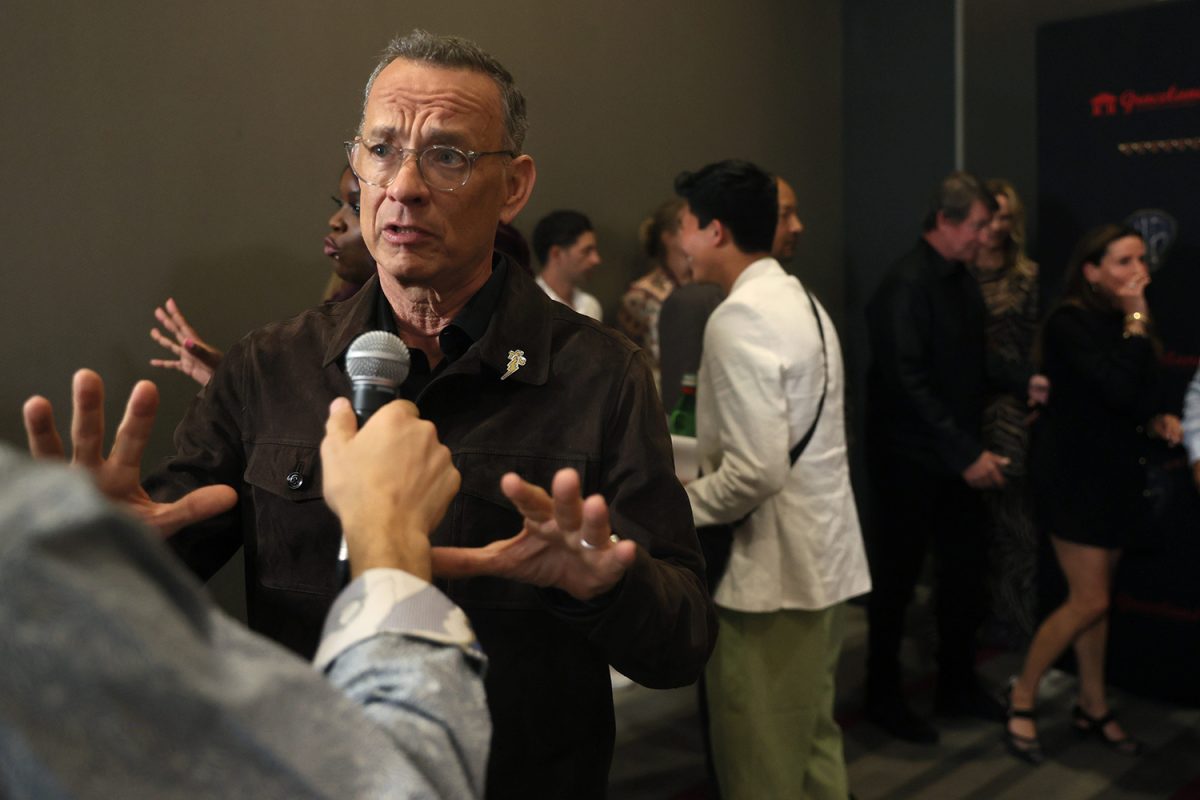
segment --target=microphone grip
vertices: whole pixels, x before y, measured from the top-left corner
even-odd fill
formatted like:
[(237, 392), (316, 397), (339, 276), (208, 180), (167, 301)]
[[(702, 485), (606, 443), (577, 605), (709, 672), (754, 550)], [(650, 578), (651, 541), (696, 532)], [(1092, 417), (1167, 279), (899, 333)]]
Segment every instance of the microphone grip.
[(360, 428), (365, 424), (375, 411), (397, 398), (396, 386), (392, 384), (387, 386), (364, 381), (354, 381), (352, 385), (352, 393), (351, 402)]

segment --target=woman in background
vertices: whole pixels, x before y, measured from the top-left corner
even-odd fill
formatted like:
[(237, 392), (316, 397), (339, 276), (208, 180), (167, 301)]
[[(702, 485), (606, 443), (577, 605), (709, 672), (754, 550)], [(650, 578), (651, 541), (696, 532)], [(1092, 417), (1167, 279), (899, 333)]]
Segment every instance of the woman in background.
[[(363, 240), (360, 228), (360, 186), (351, 169), (347, 166), (340, 176), (338, 194), (331, 197), (337, 208), (328, 221), (330, 232), (323, 242), (324, 254), (333, 261), (333, 270), (323, 295), (322, 302), (334, 302), (350, 298), (375, 274), (376, 265)], [(174, 354), (175, 359), (150, 359), (151, 366), (180, 371), (190, 377), (202, 386), (206, 385), (222, 356), (222, 352), (204, 341), (190, 325), (172, 298), (168, 298), (164, 306), (155, 308), (155, 317), (167, 333), (151, 328), (150, 335), (157, 343)]]
[(1008, 483), (1002, 490), (984, 493), (992, 529), (992, 589), (994, 614), (999, 627), (997, 634), (1009, 646), (1020, 647), (1027, 643), (1035, 626), (1034, 586), (1037, 552), (1037, 541), (1026, 477), (1026, 459), (1031, 406), (1045, 403), (1047, 383), (1044, 376), (1033, 377), (1032, 354), (1039, 307), (1038, 266), (1025, 253), (1025, 215), (1023, 205), (1013, 186), (1004, 179), (992, 179), (985, 186), (998, 205), (974, 263), (967, 268), (977, 280), (987, 309), (986, 343), (989, 360), (1005, 364), (1004, 373), (1020, 377), (1013, 385), (1030, 386), (1030, 397), (1005, 393), (992, 397), (984, 411), (983, 426), (984, 447), (1010, 460), (1005, 472)]
[(1053, 397), (1035, 424), (1030, 463), (1038, 525), (1048, 533), (1068, 587), (1067, 600), (1047, 617), (1034, 636), (1020, 674), (1011, 681), (1005, 740), (1010, 753), (1035, 765), (1043, 759), (1033, 711), (1042, 674), (1072, 645), (1078, 665), (1079, 694), (1071, 717), (1077, 734), (1096, 737), (1120, 754), (1137, 755), (1143, 746), (1123, 729), (1107, 705), (1104, 674), (1111, 581), (1123, 548), (1147, 528), (1151, 514), (1143, 494), (1145, 431), (1177, 444), (1181, 435), (1179, 417), (1157, 414), (1156, 353), (1144, 291), (1150, 281), (1142, 236), (1126, 226), (1106, 225), (1083, 236), (1069, 263), (1064, 301), (1048, 316), (1041, 339), (1042, 366), (1053, 387)]
[(376, 265), (363, 240), (360, 227), (360, 188), (356, 177), (348, 166), (340, 176), (338, 194), (330, 197), (337, 208), (328, 221), (330, 233), (323, 242), (325, 255), (334, 261), (333, 273), (323, 295), (323, 302), (336, 302), (353, 296), (376, 272)]
[(618, 313), (618, 328), (637, 344), (645, 349), (651, 358), (656, 385), (660, 383), (660, 357), (658, 323), (663, 303), (676, 287), (691, 282), (691, 272), (687, 257), (679, 244), (679, 215), (684, 203), (680, 198), (673, 198), (660, 205), (653, 215), (642, 222), (639, 229), (639, 243), (650, 265), (650, 271), (633, 282), (623, 296)]

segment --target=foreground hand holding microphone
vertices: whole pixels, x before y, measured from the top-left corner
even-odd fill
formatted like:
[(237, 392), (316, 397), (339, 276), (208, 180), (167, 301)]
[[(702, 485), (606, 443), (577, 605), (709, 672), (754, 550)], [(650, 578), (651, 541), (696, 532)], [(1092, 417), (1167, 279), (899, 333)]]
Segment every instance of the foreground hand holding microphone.
[[(432, 425), (407, 401), (386, 402), (359, 431), (352, 403), (339, 397), (331, 404), (321, 447), (325, 498), (343, 525), (354, 579), (331, 608), (314, 662), (327, 679), (217, 611), (170, 553), (88, 493), (87, 558), (79, 558), (76, 528), (33, 523), (39, 515), (66, 520), (49, 496), (66, 506), (82, 487), (55, 469), (34, 472), (58, 484), (32, 494), (14, 479), (0, 505), (15, 511), (10, 538), (55, 537), (54, 546), (0, 549), (0, 573), (12, 576), (0, 615), (29, 616), (19, 606), (27, 595), (58, 608), (52, 627), (83, 631), (69, 640), (44, 629), (28, 643), (9, 642), (22, 651), (0, 677), (21, 682), (21, 664), (56, 665), (83, 731), (108, 718), (136, 714), (155, 744), (130, 749), (104, 736), (76, 739), (56, 726), (31, 726), (0, 719), (8, 734), (38, 756), (35, 769), (3, 770), (15, 797), (44, 780), (76, 785), (80, 798), (134, 792), (141, 783), (179, 789), (161, 796), (192, 797), (213, 774), (194, 765), (222, 762), (221, 790), (233, 796), (253, 784), (257, 796), (286, 796), (300, 783), (316, 790), (336, 785), (339, 796), (481, 797), (491, 728), (480, 677), (483, 658), (464, 613), (427, 582), (431, 576), (497, 575), (559, 588), (586, 600), (615, 585), (635, 556), (636, 546), (612, 535), (603, 498), (581, 499), (577, 473), (560, 470), (549, 493), (509, 473), (500, 486), (526, 520), (518, 535), (482, 548), (430, 548), (429, 537), (459, 487), (460, 477)], [(103, 383), (97, 373), (80, 369), (73, 380), (72, 463), (88, 472), (100, 493), (140, 519), (160, 538), (233, 507), (238, 495), (228, 486), (204, 486), (174, 503), (154, 503), (139, 486), (140, 464), (157, 409), (157, 388), (147, 380), (135, 385), (108, 456), (104, 455)], [(48, 400), (34, 396), (23, 408), (30, 451), (43, 460), (62, 460), (66, 454)], [(104, 768), (75, 776), (80, 750), (91, 750)], [(177, 722), (200, 713), (225, 722), (199, 731)], [(226, 734), (236, 728), (258, 742), (249, 753)], [(194, 759), (158, 758), (158, 746), (194, 755)], [(40, 560), (52, 560), (53, 589), (46, 589)], [(38, 707), (20, 719), (57, 719), (57, 714)], [(168, 703), (153, 688), (160, 679), (172, 686)], [(0, 467), (12, 471), (33, 469), (8, 458)], [(25, 693), (23, 703), (38, 705), (45, 693)]]
[[(220, 613), (157, 538), (230, 507), (237, 498), (231, 487), (205, 487), (172, 504), (155, 504), (141, 492), (136, 476), (158, 400), (152, 382), (135, 386), (110, 454), (104, 458), (103, 385), (98, 374), (83, 369), (74, 377), (73, 463), (89, 472), (100, 492), (151, 525), (155, 538), (100, 498), (94, 488), (60, 468), (31, 465), (0, 449), (0, 571), (7, 589), (0, 599), (0, 618), (11, 633), (1, 644), (0, 693), (12, 699), (0, 722), (0, 796), (41, 796), (49, 785), (76, 797), (319, 796), (362, 797), (481, 797), (491, 728), (482, 685), (483, 658), (464, 613), (430, 584), (429, 532), (437, 524), (460, 485), (448, 451), (409, 402), (390, 402), (359, 432), (350, 403), (342, 397), (331, 403), (322, 450), (327, 500), (342, 521), (357, 576), (330, 609), (314, 665), (308, 665)], [(33, 397), (24, 407), (31, 451), (44, 460), (61, 460), (64, 453), (47, 400)], [(55, 691), (22, 692), (17, 688), (50, 680)], [(124, 736), (94, 736), (97, 729), (124, 730)]]

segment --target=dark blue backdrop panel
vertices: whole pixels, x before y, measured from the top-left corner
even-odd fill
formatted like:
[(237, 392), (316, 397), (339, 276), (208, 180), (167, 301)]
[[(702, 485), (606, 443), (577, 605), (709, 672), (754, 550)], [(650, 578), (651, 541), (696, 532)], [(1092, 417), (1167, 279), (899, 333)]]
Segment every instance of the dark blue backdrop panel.
[[(1133, 221), (1151, 237), (1156, 262), (1148, 298), (1162, 344), (1166, 402), (1179, 405), (1200, 353), (1200, 64), (1194, 39), (1200, 26), (1199, 2), (1172, 2), (1103, 16), (1046, 25), (1038, 31), (1038, 251), (1047, 309), (1060, 294), (1063, 269), (1075, 242), (1090, 228), (1106, 222)], [(1162, 697), (1200, 705), (1200, 555), (1200, 502), (1181, 449), (1161, 447), (1150, 467), (1149, 488), (1157, 508), (1156, 533), (1128, 550), (1117, 579), (1110, 648), (1110, 677), (1114, 684)]]

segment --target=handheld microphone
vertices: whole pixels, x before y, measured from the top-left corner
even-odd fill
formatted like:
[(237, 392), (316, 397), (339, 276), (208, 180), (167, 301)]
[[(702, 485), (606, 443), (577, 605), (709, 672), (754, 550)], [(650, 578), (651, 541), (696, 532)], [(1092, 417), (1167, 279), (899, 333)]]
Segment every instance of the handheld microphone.
[[(352, 385), (352, 404), (360, 429), (378, 409), (397, 398), (400, 386), (409, 375), (411, 360), (409, 351), (399, 337), (387, 331), (377, 330), (362, 334), (353, 341), (346, 353), (346, 370)], [(337, 572), (340, 586), (345, 586), (349, 579), (348, 547), (343, 535), (339, 550)]]
[(408, 376), (411, 362), (409, 351), (399, 337), (387, 331), (377, 330), (362, 334), (354, 340), (347, 351), (345, 360), (347, 373), (352, 385), (352, 406), (361, 428), (375, 411), (398, 397), (399, 387)]

